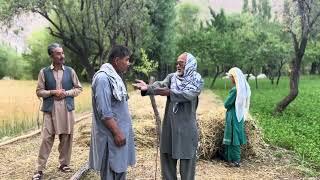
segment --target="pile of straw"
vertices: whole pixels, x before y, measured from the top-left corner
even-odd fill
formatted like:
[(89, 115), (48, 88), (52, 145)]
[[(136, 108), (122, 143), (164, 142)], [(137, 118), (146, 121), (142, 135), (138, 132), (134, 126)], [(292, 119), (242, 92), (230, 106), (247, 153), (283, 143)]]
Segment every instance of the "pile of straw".
[[(199, 134), (199, 139), (198, 156), (203, 159), (209, 160), (214, 158), (223, 151), (222, 141), (223, 137), (225, 120), (225, 109), (220, 99), (208, 90), (200, 96), (199, 106), (197, 112), (197, 119)], [(140, 94), (132, 94), (130, 97), (129, 106), (133, 121), (133, 126), (135, 134), (135, 144), (138, 149), (150, 148), (156, 146), (156, 136), (155, 119), (153, 114), (153, 110), (148, 97), (141, 97)], [(259, 155), (262, 147), (263, 147), (263, 142), (260, 131), (255, 122), (250, 116), (245, 123), (247, 138), (247, 145), (242, 146), (242, 158), (247, 158)], [(86, 125), (85, 127), (81, 127), (81, 137), (79, 141), (89, 146), (90, 140), (90, 131), (91, 125)], [(161, 116), (163, 115), (166, 98), (158, 97), (156, 99), (159, 111)]]
[(81, 124), (78, 129), (78, 131), (80, 134), (80, 135), (76, 140), (76, 142), (80, 144), (85, 147), (89, 147), (90, 146), (91, 136), (91, 123), (89, 124)]
[[(216, 113), (210, 112), (206, 112), (208, 113), (198, 115), (198, 119), (199, 135), (200, 139), (198, 151), (198, 156), (203, 159), (209, 160), (222, 155), (224, 146), (223, 148), (222, 142), (224, 133), (225, 122), (224, 115), (225, 114), (220, 112)], [(255, 122), (251, 117), (245, 123), (245, 129), (247, 137), (247, 144), (242, 146), (241, 154), (242, 158), (247, 159), (251, 157), (259, 156), (262, 152), (263, 144), (260, 131)]]

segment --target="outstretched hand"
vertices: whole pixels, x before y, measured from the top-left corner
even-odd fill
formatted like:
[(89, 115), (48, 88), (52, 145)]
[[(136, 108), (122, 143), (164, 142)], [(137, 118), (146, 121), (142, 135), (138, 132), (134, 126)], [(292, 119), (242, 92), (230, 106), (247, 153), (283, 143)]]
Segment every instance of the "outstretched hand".
[(135, 79), (136, 83), (132, 84), (135, 89), (138, 89), (142, 91), (146, 91), (148, 88), (148, 86), (144, 81), (136, 79), (136, 81)]

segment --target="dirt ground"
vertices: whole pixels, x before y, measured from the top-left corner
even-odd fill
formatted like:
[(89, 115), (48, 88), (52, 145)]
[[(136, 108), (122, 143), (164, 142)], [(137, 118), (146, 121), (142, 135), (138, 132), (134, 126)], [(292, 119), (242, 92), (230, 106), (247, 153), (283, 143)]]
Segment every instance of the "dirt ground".
[[(197, 162), (196, 175), (196, 179), (291, 179), (303, 179), (308, 178), (313, 179), (317, 179), (316, 177), (312, 178), (308, 177), (308, 169), (302, 167), (298, 165), (291, 152), (281, 149), (268, 146), (264, 156), (243, 160), (241, 168), (234, 168), (226, 167), (224, 162), (220, 160), (214, 160), (210, 161), (200, 160)], [(129, 168), (128, 173), (128, 179), (155, 179), (155, 164), (156, 150), (154, 146), (154, 139), (147, 137), (140, 138), (141, 134), (149, 134), (147, 126), (154, 126), (153, 115), (149, 97), (140, 97), (139, 92), (133, 92), (130, 96), (129, 102), (137, 137), (137, 163), (135, 167)], [(35, 169), (35, 165), (41, 136), (37, 135), (27, 139), (22, 140), (0, 147), (0, 180), (14, 179), (16, 180), (25, 179), (30, 179)], [(91, 122), (91, 118), (76, 123), (71, 166), (74, 172), (65, 174), (58, 171), (58, 165), (57, 138), (50, 155), (44, 177), (46, 179), (69, 179), (88, 159), (89, 148), (88, 146), (90, 134)], [(199, 113), (207, 113), (206, 110), (215, 112), (220, 116), (224, 114), (220, 112), (224, 110), (220, 101), (211, 91), (204, 91), (200, 97)], [(161, 116), (162, 115), (165, 101), (165, 98), (157, 97), (156, 99)], [(88, 171), (82, 179), (99, 179), (99, 175), (92, 171)], [(160, 167), (158, 158), (157, 179), (160, 179)]]

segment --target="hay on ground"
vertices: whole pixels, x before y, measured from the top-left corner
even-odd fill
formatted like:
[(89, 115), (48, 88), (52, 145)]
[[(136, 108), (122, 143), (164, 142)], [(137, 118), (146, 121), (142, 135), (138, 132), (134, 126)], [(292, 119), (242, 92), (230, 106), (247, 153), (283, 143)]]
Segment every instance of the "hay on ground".
[[(223, 149), (222, 141), (223, 137), (225, 120), (225, 113), (226, 111), (219, 97), (208, 91), (206, 93), (202, 93), (200, 96), (199, 106), (197, 112), (197, 120), (199, 132), (199, 139), (198, 156), (203, 159), (209, 160), (214, 158), (218, 155), (222, 153)], [(143, 97), (135, 95), (132, 95), (129, 102), (129, 107), (132, 115), (134, 132), (135, 132), (135, 143), (137, 148), (140, 149), (155, 147), (157, 145), (155, 119), (153, 114), (153, 110), (148, 97)], [(257, 125), (253, 119), (249, 117), (245, 124), (248, 143), (242, 147), (242, 158), (246, 159), (260, 155), (264, 146), (260, 131)], [(90, 130), (91, 125), (85, 125), (85, 127), (80, 127), (79, 131), (81, 132), (80, 138), (76, 140), (88, 146), (90, 145)], [(155, 98), (159, 108), (160, 115), (163, 115), (166, 98), (160, 97)]]

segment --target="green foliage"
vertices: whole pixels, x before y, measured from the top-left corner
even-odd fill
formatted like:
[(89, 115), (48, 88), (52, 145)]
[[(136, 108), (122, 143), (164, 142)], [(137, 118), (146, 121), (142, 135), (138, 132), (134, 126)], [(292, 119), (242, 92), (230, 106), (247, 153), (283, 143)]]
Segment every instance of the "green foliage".
[(310, 62), (317, 61), (320, 59), (320, 53), (319, 48), (320, 50), (320, 44), (319, 40), (311, 40), (308, 44), (308, 48), (307, 46), (305, 57), (306, 61)]
[(253, 15), (258, 16), (263, 19), (268, 20), (271, 18), (271, 9), (270, 0), (251, 0), (251, 5), (249, 8), (249, 2), (248, 0), (244, 0), (243, 6), (242, 9), (242, 13), (249, 13)]
[[(36, 80), (38, 77), (39, 71), (43, 68), (48, 66), (52, 63), (50, 58), (47, 52), (47, 48), (49, 44), (56, 42), (62, 44), (59, 39), (54, 37), (50, 35), (49, 31), (47, 29), (43, 29), (38, 31), (33, 32), (29, 38), (27, 40), (29, 51), (23, 54), (23, 57), (27, 64), (26, 69), (27, 73), (31, 75), (31, 78)], [(76, 72), (78, 76), (81, 81), (85, 81), (86, 79), (86, 75), (87, 75), (78, 60), (78, 57), (68, 49), (64, 47), (65, 59), (65, 63), (73, 68)]]
[(12, 78), (17, 79), (27, 78), (27, 76), (25, 76), (25, 68), (26, 64), (23, 60), (21, 56), (22, 55), (17, 54), (16, 51), (8, 46), (4, 45), (1, 45), (0, 48), (0, 79), (5, 76), (8, 76)]
[[(318, 72), (319, 75), (320, 73), (320, 54), (319, 50), (320, 46), (319, 37), (317, 39), (315, 38), (311, 39), (307, 46), (304, 59), (305, 59), (304, 65), (303, 67), (305, 67), (309, 65), (311, 66), (309, 72), (311, 74), (315, 74)], [(304, 70), (306, 68), (302, 69)]]
[(140, 50), (141, 54), (141, 58), (140, 65), (136, 66), (133, 67), (134, 70), (139, 73), (143, 73), (145, 76), (149, 77), (150, 73), (154, 72), (158, 67), (158, 62), (153, 61), (155, 60), (150, 60), (144, 49), (141, 48)]
[[(281, 82), (278, 87), (272, 86), (269, 84), (267, 80), (260, 80), (260, 89), (250, 88), (252, 92), (250, 108), (250, 112), (259, 123), (262, 128), (266, 142), (295, 151), (300, 158), (301, 161), (305, 161), (316, 168), (320, 168), (320, 119), (320, 112), (318, 108), (320, 101), (318, 97), (320, 92), (320, 77), (314, 76), (306, 76), (301, 78), (299, 95), (295, 101), (289, 105), (288, 109), (281, 115), (277, 116), (272, 115), (276, 102), (286, 94), (289, 88), (287, 85), (290, 79), (286, 78)], [(224, 80), (220, 79), (217, 81), (216, 88), (212, 90), (222, 98), (225, 98), (231, 85), (228, 79)], [(251, 80), (249, 85), (253, 86), (253, 82)]]
[[(103, 63), (111, 47), (116, 44), (123, 44), (129, 47), (134, 53), (142, 47), (149, 47), (152, 41), (149, 11), (147, 7), (148, 1), (142, 0), (109, 0), (111, 1), (97, 0), (69, 1), (29, 0), (8, 0), (9, 5), (0, 16), (5, 19), (6, 18), (10, 20), (14, 15), (31, 11), (39, 14), (50, 22), (51, 26), (48, 28), (51, 35), (59, 39), (67, 49), (68, 48), (78, 62), (71, 62), (75, 64), (80, 64), (87, 74), (89, 80), (94, 75), (95, 69)], [(9, 18), (6, 14), (12, 15)]]
[[(277, 22), (272, 22), (267, 18), (250, 13), (246, 13), (234, 15), (226, 15), (222, 9), (218, 14), (210, 8), (211, 15), (211, 19), (206, 21), (206, 26), (202, 26), (199, 28), (194, 28), (193, 32), (180, 34), (177, 39), (177, 48), (178, 52), (188, 51), (195, 54), (199, 62), (199, 71), (205, 76), (209, 76), (208, 75), (216, 77), (227, 71), (230, 67), (235, 66), (241, 67), (247, 74), (252, 74), (257, 75), (264, 72), (270, 79), (272, 84), (276, 77), (279, 79), (283, 72), (283, 69), (291, 56), (290, 46), (291, 44), (290, 39), (282, 30), (281, 24)], [(215, 82), (213, 80), (211, 84), (213, 86)]]
[(50, 36), (49, 32), (44, 29), (33, 33), (32, 34), (27, 41), (28, 43), (28, 47), (31, 51), (28, 53), (23, 54), (24, 59), (28, 62), (28, 66), (27, 69), (30, 73), (33, 79), (37, 79), (40, 69), (41, 69), (50, 65), (51, 63), (50, 57), (48, 55), (47, 50), (47, 46), (52, 43), (55, 42), (56, 39), (51, 36)]
[(224, 33), (232, 29), (230, 25), (227, 20), (227, 18), (225, 14), (223, 9), (222, 8), (218, 14), (211, 8), (210, 9), (211, 19), (210, 19), (206, 22), (207, 24), (207, 30), (211, 28), (215, 28), (218, 32), (223, 33)]
[(26, 118), (22, 120), (21, 119), (20, 117), (12, 117), (14, 118), (9, 121), (7, 119), (3, 120), (2, 121), (0, 124), (1, 128), (0, 129), (0, 139), (5, 137), (9, 137), (16, 136), (22, 134), (25, 132), (35, 129), (36, 125), (37, 127), (37, 122), (31, 118), (31, 119)]
[(182, 3), (178, 5), (177, 4), (176, 10), (177, 8), (176, 26), (178, 35), (184, 35), (189, 34), (193, 32), (198, 28), (199, 28), (199, 14), (200, 10), (199, 7), (189, 3)]
[(175, 56), (175, 30), (174, 26), (175, 20), (175, 10), (176, 0), (159, 0), (155, 1), (148, 1), (149, 10), (150, 18), (151, 25), (154, 38), (151, 47), (145, 48), (147, 53), (150, 58), (159, 61), (158, 75), (158, 79), (162, 79), (170, 72), (166, 71), (171, 67), (174, 62)]
[(269, 20), (271, 17), (271, 8), (270, 1), (268, 0), (260, 0), (258, 7), (259, 12), (259, 16), (263, 18), (264, 19), (265, 19)]
[(243, 3), (242, 12), (245, 13), (249, 11), (249, 7), (248, 0), (244, 0)]
[(252, 0), (252, 13), (255, 14), (256, 14), (258, 10), (257, 5), (257, 1), (256, 0)]

